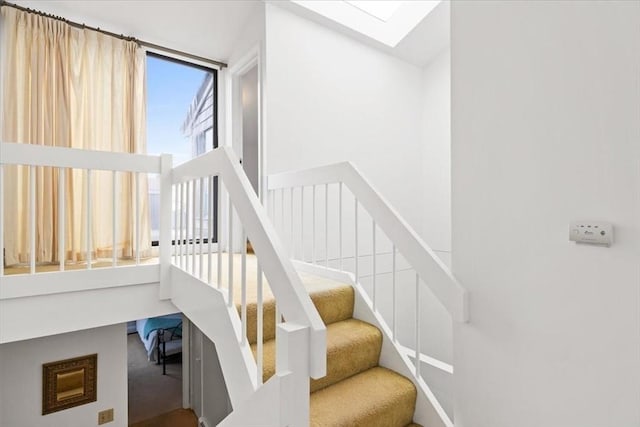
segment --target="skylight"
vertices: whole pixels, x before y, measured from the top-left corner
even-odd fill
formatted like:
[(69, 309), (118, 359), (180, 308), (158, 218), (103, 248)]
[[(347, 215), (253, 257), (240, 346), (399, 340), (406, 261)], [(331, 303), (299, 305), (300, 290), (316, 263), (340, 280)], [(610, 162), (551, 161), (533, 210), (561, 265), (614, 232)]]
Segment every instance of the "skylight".
[(364, 35), (393, 48), (426, 17), (442, 0), (385, 1), (381, 0), (373, 1), (362, 0), (358, 1), (347, 0), (339, 1), (315, 0), (289, 0), (293, 3), (331, 20), (338, 24)]
[(387, 22), (400, 7), (405, 2), (400, 0), (392, 1), (387, 1), (355, 0), (351, 1), (345, 0), (345, 2), (379, 19), (384, 22)]

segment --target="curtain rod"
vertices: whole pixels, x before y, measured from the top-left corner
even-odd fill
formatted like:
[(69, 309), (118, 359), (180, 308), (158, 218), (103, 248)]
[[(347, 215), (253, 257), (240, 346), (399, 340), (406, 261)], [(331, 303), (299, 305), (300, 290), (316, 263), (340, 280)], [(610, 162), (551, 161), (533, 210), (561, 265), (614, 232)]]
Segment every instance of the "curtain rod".
[(108, 31), (97, 27), (93, 27), (85, 24), (72, 21), (65, 18), (37, 10), (24, 7), (2, 0), (0, 0), (0, 7), (5, 6), (11, 7), (22, 11), (61, 21), (75, 28), (86, 29), (94, 31), (123, 40), (135, 42), (139, 45), (161, 51), (210, 64), (223, 68), (227, 67), (226, 63), (193, 54), (164, 46), (159, 45), (141, 40), (131, 36), (126, 36)]

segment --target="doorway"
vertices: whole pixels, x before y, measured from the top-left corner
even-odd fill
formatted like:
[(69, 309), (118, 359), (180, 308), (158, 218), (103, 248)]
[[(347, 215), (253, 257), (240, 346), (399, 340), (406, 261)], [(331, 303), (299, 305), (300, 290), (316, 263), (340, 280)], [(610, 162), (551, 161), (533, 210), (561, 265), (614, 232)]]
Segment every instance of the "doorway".
[(159, 417), (165, 417), (170, 413), (183, 407), (183, 387), (182, 338), (183, 316), (179, 313), (159, 317), (140, 319), (127, 323), (128, 405), (128, 425), (133, 426), (146, 425)]
[[(263, 127), (263, 113), (264, 97), (261, 84), (263, 69), (261, 63), (261, 51), (258, 45), (253, 48), (243, 57), (232, 65), (226, 73), (225, 83), (226, 89), (226, 119), (225, 136), (239, 159), (255, 193), (262, 203), (265, 205), (266, 185), (265, 172), (265, 141)], [(249, 254), (254, 250), (249, 242), (242, 242), (242, 231), (238, 222), (234, 222), (234, 248), (239, 248), (246, 244)]]
[(263, 115), (264, 95), (262, 91), (262, 76), (261, 51), (259, 46), (255, 46), (243, 57), (232, 65), (226, 73), (225, 83), (226, 87), (226, 138), (239, 158), (254, 190), (264, 204), (265, 187), (265, 141), (263, 129)]
[(221, 422), (232, 410), (227, 388), (215, 345), (195, 324), (191, 323), (189, 329), (188, 337), (190, 350), (188, 362), (190, 366), (189, 372), (190, 396), (191, 407), (199, 419), (204, 421), (204, 425), (213, 426)]
[(243, 168), (257, 195), (259, 195), (259, 142), (258, 101), (258, 68), (256, 64), (240, 77), (241, 105), (241, 159)]

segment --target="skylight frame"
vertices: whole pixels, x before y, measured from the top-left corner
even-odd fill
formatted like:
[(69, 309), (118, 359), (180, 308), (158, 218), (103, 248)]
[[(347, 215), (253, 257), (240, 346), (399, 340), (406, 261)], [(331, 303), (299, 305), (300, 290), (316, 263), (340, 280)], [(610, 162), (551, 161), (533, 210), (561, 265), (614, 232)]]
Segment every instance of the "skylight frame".
[(387, 1), (379, 0), (342, 0), (346, 3), (378, 19), (383, 22), (388, 22), (391, 18), (406, 1), (402, 0), (385, 0)]
[(351, 30), (355, 31), (389, 47), (394, 47), (422, 21), (442, 0), (420, 0), (404, 1), (386, 22), (345, 1), (317, 0), (290, 0), (291, 3), (304, 8)]

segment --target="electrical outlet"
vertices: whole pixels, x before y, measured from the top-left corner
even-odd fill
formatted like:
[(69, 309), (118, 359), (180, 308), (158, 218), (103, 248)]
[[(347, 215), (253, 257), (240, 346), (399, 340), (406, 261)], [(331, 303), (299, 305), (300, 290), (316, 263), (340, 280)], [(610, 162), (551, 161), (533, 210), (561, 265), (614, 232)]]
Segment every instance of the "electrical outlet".
[(613, 242), (613, 228), (612, 224), (598, 221), (575, 221), (570, 224), (569, 231), (569, 240), (577, 243), (590, 244), (609, 247)]
[(114, 421), (114, 410), (113, 408), (102, 411), (101, 410), (98, 414), (98, 425), (104, 424), (110, 422)]

